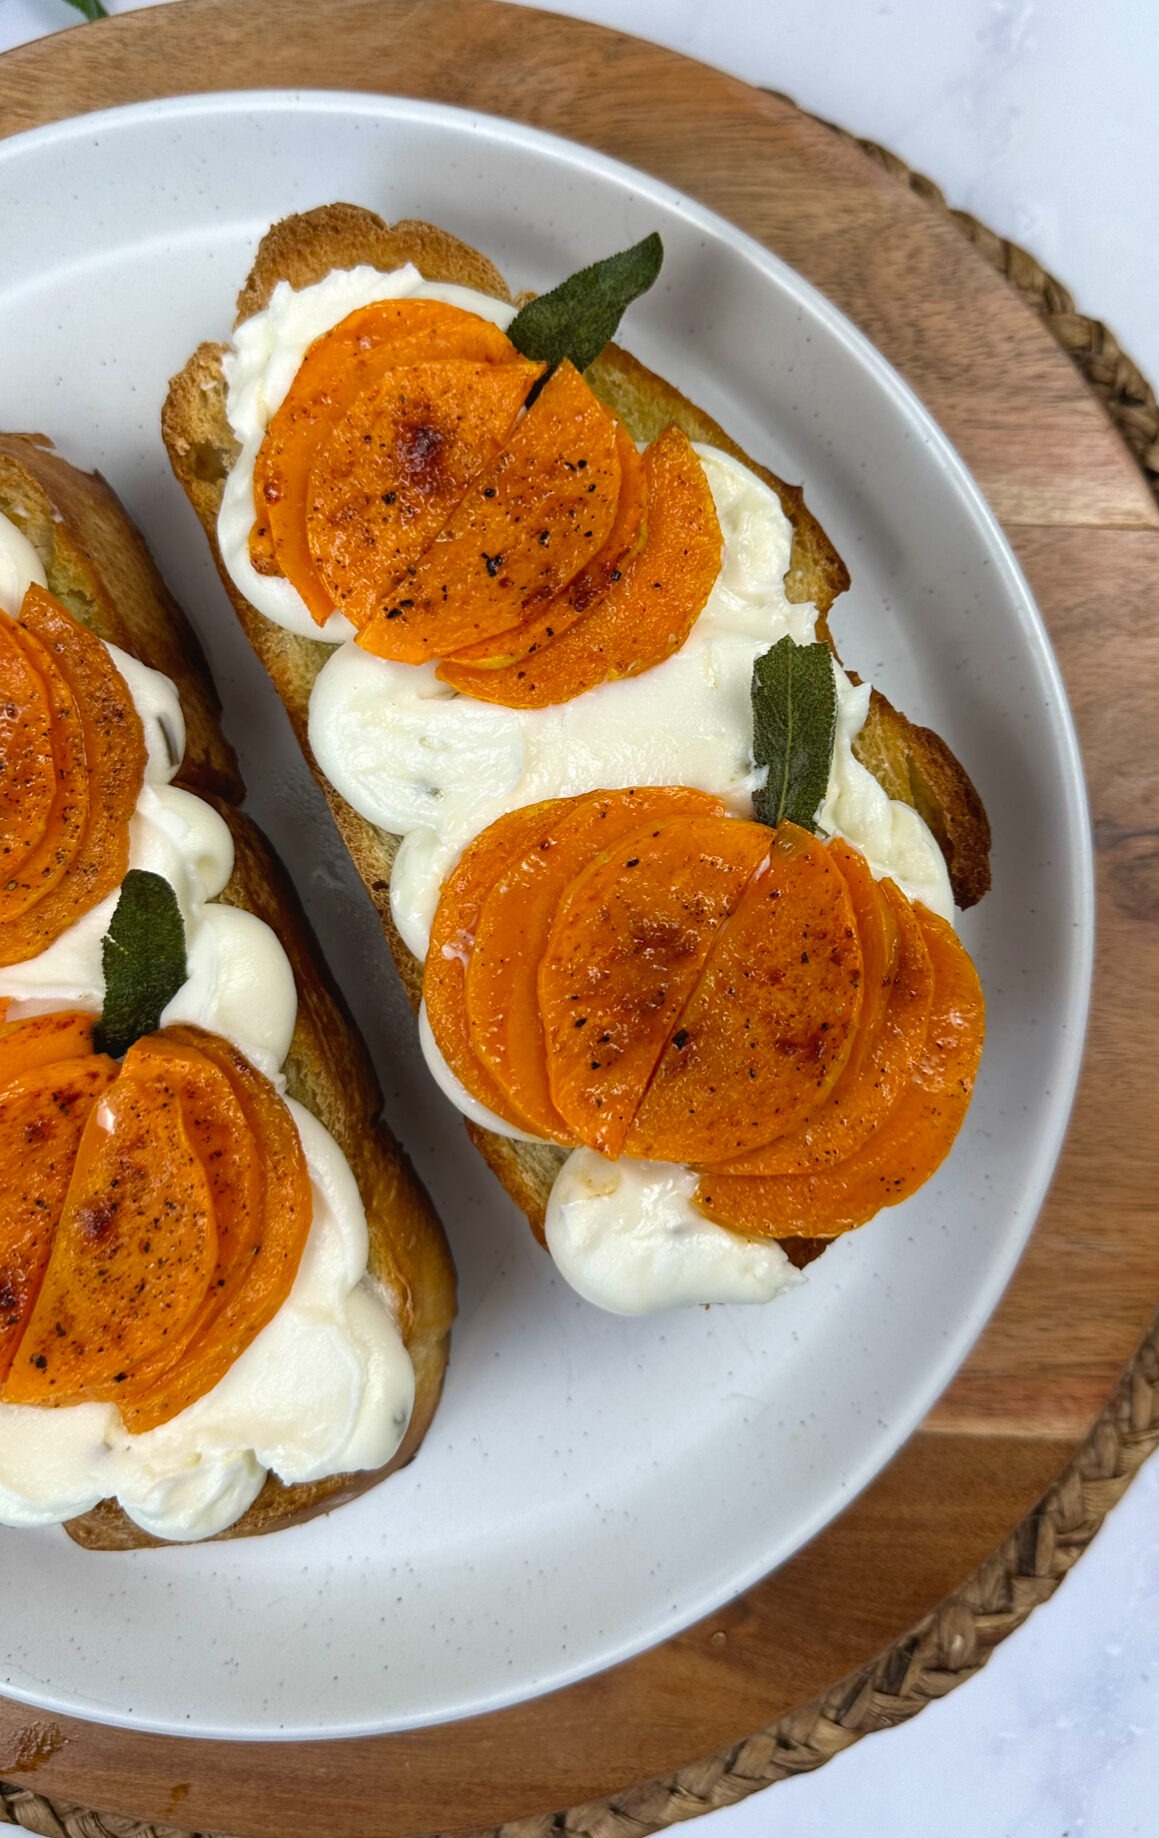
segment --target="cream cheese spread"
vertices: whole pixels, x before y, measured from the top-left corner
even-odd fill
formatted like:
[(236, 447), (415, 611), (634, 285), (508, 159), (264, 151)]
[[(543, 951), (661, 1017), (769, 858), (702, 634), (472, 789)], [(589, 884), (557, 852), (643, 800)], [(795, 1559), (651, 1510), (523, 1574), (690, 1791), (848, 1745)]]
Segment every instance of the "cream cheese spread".
[[(211, 1537), (242, 1516), (271, 1470), (288, 1483), (384, 1466), (402, 1441), (413, 1404), (414, 1374), (385, 1293), (366, 1273), (368, 1242), (363, 1202), (346, 1158), (320, 1122), (288, 1099), (305, 1150), (314, 1201), (310, 1234), (293, 1288), (285, 1305), (212, 1391), (167, 1423), (141, 1436), (130, 1436), (113, 1404), (47, 1408), (0, 1405), (0, 1524), (27, 1526), (59, 1522), (113, 1496), (144, 1531), (169, 1540)], [(162, 1015), (162, 1023), (189, 1022), (225, 1036), (282, 1090), (281, 1072), (294, 1029), (298, 1001), (292, 972), (281, 943), (263, 921), (239, 909), (213, 903), (233, 872), (233, 844), (227, 825), (206, 802), (171, 784), (184, 753), (184, 725), (176, 689), (168, 679), (109, 645), (142, 720), (148, 752), (144, 783), (130, 826), (130, 866), (159, 872), (175, 890), (185, 923), (188, 977)], [(114, 892), (32, 961), (0, 969), (0, 997), (10, 998), (9, 1019), (71, 1006), (99, 1012), (105, 995), (100, 946), (119, 896)], [(9, 519), (0, 516), (0, 607), (15, 615), (31, 579), (46, 583), (35, 551)]]
[(34, 583), (41, 587), (46, 587), (47, 581), (39, 556), (34, 546), (12, 520), (0, 512), (0, 609), (13, 617), (17, 616), (28, 586)]
[[(679, 784), (705, 790), (745, 817), (761, 778), (752, 758), (751, 682), (754, 659), (787, 634), (803, 645), (815, 637), (817, 610), (785, 596), (793, 532), (776, 494), (738, 460), (710, 446), (697, 446), (721, 524), (722, 568), (705, 607), (681, 650), (641, 676), (603, 684), (565, 704), (518, 711), (464, 697), (436, 678), (434, 663), (410, 667), (361, 651), (340, 614), (320, 631), (289, 582), (256, 575), (249, 562), (254, 462), (269, 419), (283, 400), (309, 343), (370, 300), (408, 295), (447, 299), (507, 327), (513, 309), (478, 292), (423, 283), (411, 267), (386, 275), (363, 268), (334, 274), (296, 294), (279, 284), (267, 309), (239, 326), (225, 364), (230, 422), (242, 448), (223, 501), (218, 534), (228, 572), (253, 605), (288, 628), (336, 646), (314, 683), (309, 714), (309, 743), (327, 780), (362, 816), (401, 839), (390, 884), (393, 917), (409, 950), (425, 959), (441, 884), (470, 840), (505, 812), (534, 802), (617, 786)], [(548, 1247), (570, 1283), (602, 1307), (628, 1314), (699, 1300), (768, 1300), (798, 1278), (777, 1246), (746, 1240), (701, 1217), (692, 1206), (693, 1176), (668, 1164), (610, 1163), (584, 1149), (567, 1158), (549, 1202)], [(944, 858), (927, 826), (910, 807), (892, 800), (852, 752), (868, 710), (869, 685), (854, 686), (834, 661), (838, 727), (829, 781), (817, 820), (823, 834), (843, 836), (864, 853), (875, 876), (891, 876), (908, 895), (952, 921), (953, 903)], [(437, 1083), (465, 1114), (491, 1128), (497, 1121), (463, 1090), (420, 1019), (422, 1049)]]
[(592, 1149), (582, 1148), (571, 1152), (552, 1187), (545, 1220), (548, 1249), (564, 1277), (584, 1298), (611, 1313), (634, 1316), (681, 1305), (766, 1302), (804, 1279), (775, 1241), (744, 1238), (708, 1221), (692, 1204), (698, 1176), (682, 1166), (626, 1158), (610, 1161)]

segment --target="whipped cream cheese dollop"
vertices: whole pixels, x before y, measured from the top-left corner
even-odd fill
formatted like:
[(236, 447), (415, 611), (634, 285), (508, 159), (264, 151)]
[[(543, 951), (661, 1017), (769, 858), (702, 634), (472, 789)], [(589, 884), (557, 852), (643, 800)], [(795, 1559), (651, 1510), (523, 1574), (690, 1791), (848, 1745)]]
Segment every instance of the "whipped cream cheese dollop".
[[(342, 1150), (313, 1115), (289, 1099), (312, 1179), (313, 1215), (307, 1244), (289, 1299), (215, 1388), (167, 1423), (140, 1436), (128, 1435), (114, 1404), (51, 1408), (0, 1404), (0, 1525), (33, 1526), (62, 1522), (113, 1496), (144, 1531), (167, 1540), (198, 1540), (225, 1529), (246, 1511), (271, 1471), (288, 1483), (383, 1467), (401, 1444), (414, 1402), (414, 1373), (386, 1295), (367, 1273), (368, 1228), (357, 1184)], [(252, 913), (214, 903), (233, 871), (233, 843), (228, 827), (212, 806), (171, 783), (185, 752), (185, 727), (175, 686), (166, 677), (109, 645), (143, 724), (147, 748), (144, 782), (130, 826), (130, 866), (158, 872), (174, 887), (185, 924), (188, 978), (162, 1014), (162, 1024), (189, 1022), (226, 1037), (283, 1092), (282, 1070), (296, 1022), (297, 995), (289, 960), (273, 931)], [(32, 961), (0, 969), (0, 997), (9, 998), (9, 1020), (70, 1006), (98, 1012), (105, 998), (101, 946), (119, 896), (115, 891)], [(46, 585), (37, 553), (10, 520), (0, 515), (0, 607), (15, 616), (32, 579)]]
[[(249, 563), (254, 461), (270, 417), (284, 399), (308, 344), (360, 305), (405, 294), (452, 301), (507, 328), (513, 309), (478, 292), (424, 283), (410, 267), (385, 275), (367, 268), (335, 273), (296, 294), (280, 283), (266, 310), (239, 326), (226, 362), (229, 419), (243, 451), (228, 481), (217, 531), (227, 570), (251, 603), (285, 627), (336, 646), (314, 683), (309, 712), (309, 742), (324, 776), (360, 815), (401, 839), (391, 879), (392, 912), (402, 938), (417, 958), (425, 958), (441, 884), (469, 841), (505, 812), (537, 801), (617, 786), (676, 784), (704, 789), (747, 818), (761, 777), (752, 759), (751, 681), (754, 660), (787, 634), (803, 645), (815, 638), (817, 608), (788, 601), (785, 585), (793, 530), (775, 493), (739, 460), (707, 445), (696, 446), (721, 524), (722, 568), (708, 601), (681, 650), (641, 676), (606, 683), (553, 708), (519, 710), (475, 701), (437, 680), (434, 663), (412, 666), (379, 659), (356, 646), (350, 623), (338, 614), (320, 631), (289, 582), (257, 575)], [(651, 1162), (610, 1164), (582, 1149), (566, 1160), (549, 1201), (548, 1247), (570, 1283), (601, 1306), (625, 1314), (708, 1299), (766, 1301), (798, 1278), (778, 1247), (741, 1238), (695, 1213), (689, 1171)], [(952, 922), (953, 902), (944, 858), (925, 822), (908, 806), (892, 800), (851, 750), (868, 712), (870, 685), (855, 686), (834, 661), (838, 731), (818, 828), (861, 849), (876, 877), (891, 876), (906, 894)], [(517, 1136), (465, 1093), (439, 1053), (428, 1025), (419, 1025), (424, 1055), (440, 1087), (472, 1120)]]
[(766, 1302), (804, 1279), (774, 1240), (747, 1239), (718, 1226), (697, 1211), (692, 1201), (699, 1177), (689, 1168), (623, 1157), (612, 1162), (588, 1147), (570, 1153), (550, 1193), (545, 1228), (548, 1249), (564, 1277), (581, 1296), (610, 1313), (636, 1315), (682, 1305)]
[(0, 609), (12, 617), (17, 617), (28, 586), (35, 584), (41, 587), (47, 587), (46, 576), (37, 551), (31, 542), (11, 519), (0, 512)]

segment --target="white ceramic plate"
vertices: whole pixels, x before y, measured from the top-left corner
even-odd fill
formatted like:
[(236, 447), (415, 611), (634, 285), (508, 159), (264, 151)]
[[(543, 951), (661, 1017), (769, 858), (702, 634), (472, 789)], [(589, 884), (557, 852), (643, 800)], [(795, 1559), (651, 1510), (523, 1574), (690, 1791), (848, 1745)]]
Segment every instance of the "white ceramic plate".
[[(499, 121), (414, 102), (358, 96), (260, 94), (184, 99), (83, 118), (0, 145), (0, 422), (49, 432), (69, 458), (103, 469), (137, 518), (207, 644), (258, 814), (285, 855), (379, 1061), (390, 1113), (445, 1217), (461, 1273), (461, 1308), (445, 1400), (421, 1455), (405, 1473), (331, 1517), (269, 1539), (107, 1557), (80, 1552), (61, 1531), (0, 1534), (0, 1690), (35, 1704), (116, 1723), (214, 1736), (333, 1737), (451, 1719), (543, 1692), (624, 1658), (704, 1615), (787, 1557), (839, 1511), (893, 1453), (947, 1382), (991, 1311), (1033, 1224), (1067, 1120), (1083, 1035), (1092, 937), (1091, 869), (1080, 767), (1059, 678), (1023, 580), (971, 479), (912, 395), (867, 343), (805, 283), (732, 227), (654, 181), (578, 147)], [(626, 341), (783, 474), (800, 479), (855, 577), (835, 621), (844, 658), (949, 740), (975, 777), (995, 823), (994, 892), (962, 925), (989, 995), (990, 1030), (979, 1087), (962, 1136), (942, 1174), (909, 1203), (833, 1247), (800, 1290), (764, 1309), (714, 1308), (626, 1322), (588, 1308), (561, 1283), (429, 1084), (372, 916), (213, 574), (199, 530), (169, 473), (156, 425), (167, 379), (200, 339), (223, 335), (258, 237), (273, 218), (336, 198), (442, 223), (490, 253), (518, 286), (543, 286), (658, 227), (668, 250), (660, 284), (630, 315)]]

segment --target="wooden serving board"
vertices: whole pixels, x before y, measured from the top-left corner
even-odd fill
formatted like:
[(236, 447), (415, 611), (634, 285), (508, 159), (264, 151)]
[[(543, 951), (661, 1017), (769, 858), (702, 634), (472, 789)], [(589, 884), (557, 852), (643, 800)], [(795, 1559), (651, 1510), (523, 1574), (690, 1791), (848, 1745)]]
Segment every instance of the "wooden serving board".
[(1159, 1060), (1159, 723), (1159, 511), (1098, 403), (1039, 321), (951, 224), (854, 147), (786, 102), (663, 50), (600, 28), (482, 0), (186, 0), (45, 40), (0, 59), (0, 131), (9, 134), (92, 109), (175, 93), (268, 85), (395, 92), (464, 105), (566, 134), (659, 176), (741, 225), (823, 289), (871, 338), (917, 390), (981, 482), (1029, 577), (1059, 654), (1085, 754), (1098, 854), (1098, 960), (1086, 1071), (1057, 1180), (1025, 1257), (991, 1325), (951, 1388), (886, 1472), (806, 1550), (743, 1599), (664, 1646), (569, 1690), (484, 1718), (389, 1737), (298, 1746), (187, 1742), (46, 1717), (0, 1702), (0, 1776), (85, 1805), (232, 1833), (390, 1835), (486, 1825), (591, 1799), (717, 1750), (810, 1698), (888, 1644), (963, 1579), (1025, 1514), (1070, 1455), (1119, 1377), (1159, 1299), (1159, 1126), (1153, 1071)]

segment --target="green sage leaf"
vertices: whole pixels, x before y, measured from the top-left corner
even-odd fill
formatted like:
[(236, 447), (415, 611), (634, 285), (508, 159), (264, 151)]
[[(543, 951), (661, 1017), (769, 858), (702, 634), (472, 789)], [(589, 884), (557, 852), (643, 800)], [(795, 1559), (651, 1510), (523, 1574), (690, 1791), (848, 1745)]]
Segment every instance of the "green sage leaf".
[(812, 831), (827, 788), (836, 732), (837, 702), (831, 655), (825, 643), (797, 644), (788, 635), (755, 660), (752, 684), (754, 731), (753, 752), (756, 765), (769, 767), (765, 786), (754, 795), (754, 812), (757, 819), (773, 827), (785, 820)]
[(96, 1049), (119, 1059), (137, 1039), (158, 1029), (162, 1012), (187, 978), (185, 930), (180, 908), (172, 886), (162, 876), (147, 870), (130, 870), (125, 877), (111, 922), (102, 944), (102, 960), (106, 987), (103, 1013), (93, 1035)]
[(581, 372), (595, 359), (612, 338), (627, 307), (651, 287), (658, 276), (663, 258), (663, 244), (655, 231), (633, 247), (581, 269), (547, 293), (525, 304), (508, 328), (508, 336), (525, 357), (554, 366), (567, 357)]
[(67, 0), (69, 4), (82, 14), (86, 20), (93, 21), (109, 17), (107, 10), (100, 0)]

